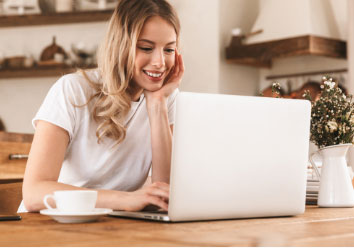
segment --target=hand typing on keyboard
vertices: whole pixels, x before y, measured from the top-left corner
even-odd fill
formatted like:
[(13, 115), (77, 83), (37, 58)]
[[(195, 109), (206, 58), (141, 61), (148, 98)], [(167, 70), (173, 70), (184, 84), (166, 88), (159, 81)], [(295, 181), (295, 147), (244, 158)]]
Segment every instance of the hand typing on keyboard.
[(141, 211), (146, 212), (166, 212), (165, 210), (157, 206), (153, 205), (149, 205), (147, 206)]
[(148, 185), (136, 191), (132, 192), (124, 192), (126, 198), (125, 206), (115, 209), (119, 209), (127, 211), (140, 211), (147, 207), (150, 208), (149, 206), (152, 205), (156, 207), (156, 208), (160, 208), (166, 211), (168, 210), (169, 190), (169, 184), (162, 182), (155, 182)]

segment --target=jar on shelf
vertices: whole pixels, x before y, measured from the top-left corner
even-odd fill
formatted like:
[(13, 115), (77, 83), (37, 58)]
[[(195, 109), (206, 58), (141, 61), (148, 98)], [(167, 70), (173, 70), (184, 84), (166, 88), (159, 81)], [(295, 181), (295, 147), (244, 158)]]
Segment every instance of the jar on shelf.
[(61, 1), (56, 1), (56, 11), (59, 12), (69, 12), (73, 11), (74, 4), (73, 0), (59, 0)]

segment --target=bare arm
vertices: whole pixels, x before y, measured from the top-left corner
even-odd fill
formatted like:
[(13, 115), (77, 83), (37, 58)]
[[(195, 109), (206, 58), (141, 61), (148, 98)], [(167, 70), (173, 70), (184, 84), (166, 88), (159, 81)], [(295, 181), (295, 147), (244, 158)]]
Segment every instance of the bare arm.
[[(28, 211), (38, 211), (45, 208), (42, 200), (45, 195), (51, 193), (56, 190), (67, 190), (84, 189), (57, 182), (69, 141), (69, 134), (63, 129), (50, 123), (43, 121), (38, 121), (36, 130), (29, 157), (26, 168), (23, 186), (23, 195), (24, 203)], [(126, 192), (111, 190), (98, 190), (98, 197), (96, 207), (124, 210), (138, 211), (150, 204), (156, 205), (167, 210), (167, 204), (162, 198), (168, 199), (169, 190), (168, 185), (161, 183), (154, 183), (142, 189), (134, 192)]]
[(162, 182), (169, 183), (170, 167), (171, 156), (172, 148), (172, 134), (171, 129), (169, 125), (168, 118), (168, 113), (166, 104), (164, 100), (160, 102), (155, 102), (151, 104), (149, 112), (149, 116), (151, 131), (152, 158), (152, 182)]
[(169, 125), (168, 115), (167, 100), (168, 96), (178, 87), (184, 73), (184, 67), (182, 57), (176, 50), (175, 67), (172, 75), (168, 82), (167, 81), (160, 90), (153, 92), (144, 91), (146, 98), (150, 124), (151, 132), (152, 158), (152, 182), (162, 182), (169, 183), (170, 179), (170, 169), (172, 149), (172, 137), (173, 125)]

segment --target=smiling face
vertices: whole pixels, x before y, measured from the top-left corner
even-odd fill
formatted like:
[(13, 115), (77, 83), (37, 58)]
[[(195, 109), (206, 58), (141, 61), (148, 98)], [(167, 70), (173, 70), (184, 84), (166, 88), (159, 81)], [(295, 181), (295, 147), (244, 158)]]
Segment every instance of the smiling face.
[(138, 99), (143, 90), (156, 91), (162, 87), (165, 80), (169, 74), (175, 63), (175, 53), (177, 36), (174, 27), (169, 22), (158, 16), (151, 17), (145, 22), (137, 42), (133, 81), (133, 85), (136, 90), (133, 98), (134, 100)]

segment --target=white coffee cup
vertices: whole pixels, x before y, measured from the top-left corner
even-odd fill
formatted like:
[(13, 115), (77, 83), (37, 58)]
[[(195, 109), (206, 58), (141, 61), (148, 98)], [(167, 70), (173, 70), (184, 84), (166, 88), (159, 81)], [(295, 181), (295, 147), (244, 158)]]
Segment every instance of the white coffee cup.
[(54, 194), (46, 194), (43, 200), (45, 206), (49, 209), (54, 209), (48, 203), (48, 199), (52, 198), (55, 202), (57, 210), (64, 212), (89, 212), (94, 210), (96, 205), (97, 197), (97, 191), (89, 190), (64, 190), (60, 191), (55, 191)]

